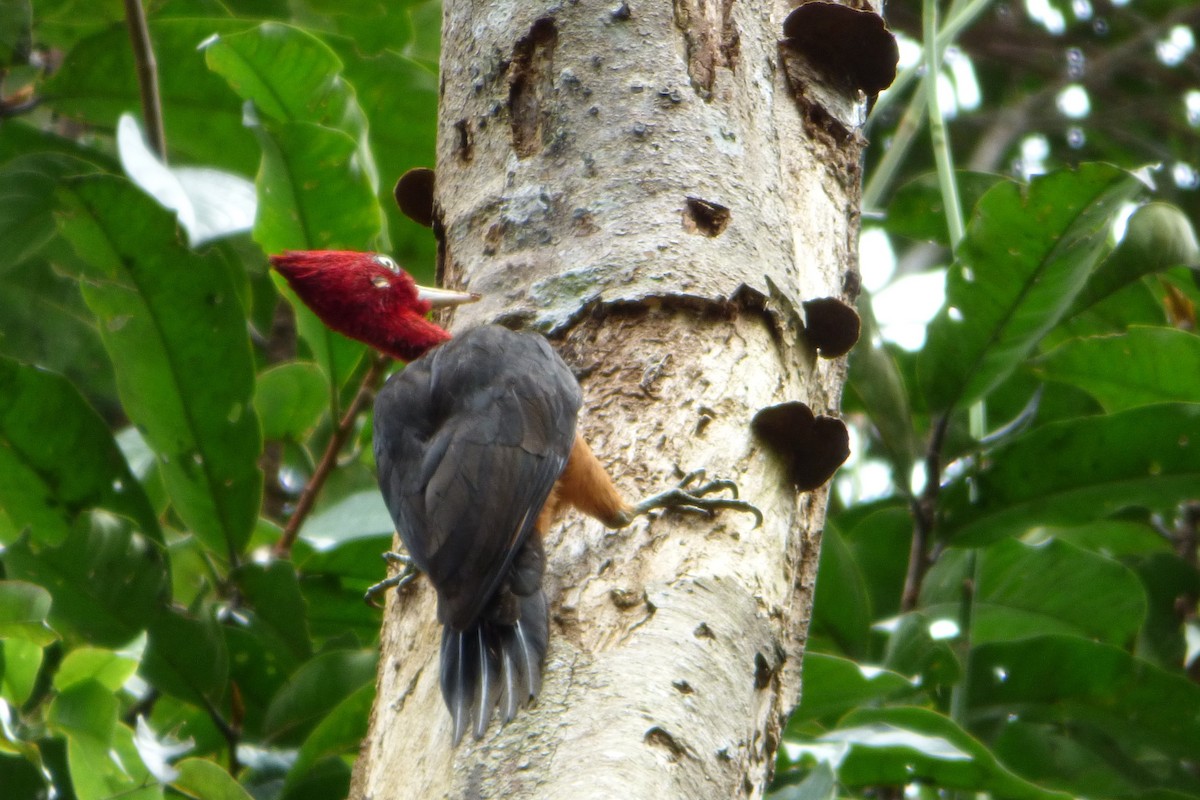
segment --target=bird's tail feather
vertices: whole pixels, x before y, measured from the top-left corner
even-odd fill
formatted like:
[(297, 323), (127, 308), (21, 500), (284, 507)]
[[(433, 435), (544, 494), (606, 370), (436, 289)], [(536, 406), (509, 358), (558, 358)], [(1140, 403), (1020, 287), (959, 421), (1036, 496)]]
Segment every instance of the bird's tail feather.
[(503, 722), (509, 722), (523, 704), (537, 695), (541, 688), (542, 668), (548, 640), (548, 617), (544, 594), (540, 590), (520, 599), (520, 614), (516, 623), (511, 625), (482, 618), (462, 632), (444, 628), (441, 650), (441, 689), (453, 722), (453, 741), (456, 746), (469, 726), (477, 739), (484, 735), (495, 709), (499, 707)]

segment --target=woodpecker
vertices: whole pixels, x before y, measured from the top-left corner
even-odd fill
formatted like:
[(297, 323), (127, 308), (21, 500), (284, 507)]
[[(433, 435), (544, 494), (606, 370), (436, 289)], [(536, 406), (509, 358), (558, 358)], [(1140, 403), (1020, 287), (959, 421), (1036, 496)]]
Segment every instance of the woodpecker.
[[(741, 510), (762, 516), (752, 505), (736, 499), (736, 487), (729, 481), (702, 482), (702, 472), (688, 476), (681, 485), (633, 505), (625, 501), (575, 426), (583, 395), (572, 371), (543, 337), (494, 325), (475, 327), (456, 337), (425, 318), (432, 308), (474, 302), (479, 295), (421, 287), (387, 255), (346, 251), (304, 251), (271, 256), (271, 263), (298, 295), (329, 327), (408, 363), (387, 382), (374, 401), (374, 450), (381, 492), (408, 555), (403, 560), (427, 576), (437, 592), (439, 621), (442, 625), (440, 687), (452, 719), (455, 746), (469, 727), (477, 739), (484, 735), (496, 708), (504, 723), (539, 692), (548, 638), (547, 600), (541, 588), (545, 562), (543, 537), (562, 507), (572, 506), (616, 529), (653, 509)], [(408, 578), (404, 573), (386, 583), (395, 586)], [(734, 497), (710, 495), (728, 489)]]

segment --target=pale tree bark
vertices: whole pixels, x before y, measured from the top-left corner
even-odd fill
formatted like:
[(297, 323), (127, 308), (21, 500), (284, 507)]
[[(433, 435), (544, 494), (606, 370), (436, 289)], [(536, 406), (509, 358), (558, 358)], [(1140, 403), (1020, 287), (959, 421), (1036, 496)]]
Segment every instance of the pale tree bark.
[(376, 707), (355, 773), (352, 796), (362, 798), (697, 798), (762, 797), (785, 721), (797, 698), (827, 489), (797, 492), (780, 457), (751, 434), (754, 413), (784, 401), (803, 400), (816, 414), (837, 414), (845, 371), (844, 359), (819, 359), (803, 329), (803, 302), (820, 296), (852, 301), (856, 289), (861, 95), (844, 87), (822, 87), (817, 72), (785, 61), (779, 43), (787, 5), (749, 0), (445, 0), (435, 219), (445, 282), (484, 293), (485, 301), (459, 311), (453, 330), (495, 320), (544, 331), (579, 376), (586, 397), (580, 428), (629, 500), (667, 488), (689, 469), (734, 479), (766, 519), (757, 529), (751, 515), (726, 511), (713, 519), (668, 513), (615, 532), (572, 513), (548, 536), (547, 595), (551, 602), (551, 639), (541, 697), (507, 726), (454, 748), (438, 684), (438, 628), (431, 587), (419, 580), (387, 603)]

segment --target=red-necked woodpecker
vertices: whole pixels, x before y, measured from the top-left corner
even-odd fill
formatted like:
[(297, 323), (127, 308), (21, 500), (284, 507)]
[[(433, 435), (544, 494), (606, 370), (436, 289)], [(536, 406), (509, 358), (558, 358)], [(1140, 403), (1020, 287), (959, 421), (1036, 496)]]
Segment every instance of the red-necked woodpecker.
[(455, 745), (469, 726), (481, 738), (496, 708), (505, 722), (539, 692), (548, 638), (547, 601), (541, 589), (545, 560), (542, 537), (562, 507), (573, 506), (615, 529), (654, 508), (737, 509), (761, 514), (746, 502), (710, 494), (735, 487), (729, 481), (713, 481), (690, 488), (689, 482), (632, 506), (626, 502), (575, 427), (583, 395), (570, 369), (543, 337), (486, 324), (454, 337), (425, 318), (431, 308), (472, 302), (478, 295), (419, 287), (393, 260), (380, 254), (317, 250), (273, 256), (270, 261), (300, 297), (329, 327), (409, 363), (380, 390), (374, 408), (374, 450), (382, 494), (413, 565), (428, 576), (437, 592), (439, 620), (444, 627), (441, 649), (441, 690), (452, 717)]

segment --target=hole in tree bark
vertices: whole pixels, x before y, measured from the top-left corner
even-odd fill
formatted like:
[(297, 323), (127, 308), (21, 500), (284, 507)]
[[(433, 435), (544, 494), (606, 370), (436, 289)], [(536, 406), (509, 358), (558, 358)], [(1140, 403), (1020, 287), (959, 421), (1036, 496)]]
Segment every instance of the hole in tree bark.
[(690, 233), (696, 233), (709, 237), (715, 237), (724, 232), (731, 218), (730, 209), (720, 204), (689, 196), (686, 200), (683, 221), (685, 230)]
[(519, 158), (529, 158), (542, 148), (543, 119), (545, 115), (544, 100), (552, 89), (553, 54), (557, 41), (557, 29), (551, 18), (541, 18), (535, 22), (526, 36), (517, 41), (513, 51), (509, 98), (509, 110), (513, 147)]
[(456, 139), (454, 149), (455, 156), (463, 163), (470, 162), (473, 157), (473, 134), (470, 127), (470, 123), (467, 120), (463, 119), (455, 123)]
[(683, 759), (687, 754), (685, 747), (678, 742), (675, 737), (660, 727), (656, 726), (649, 729), (646, 733), (644, 739), (647, 744), (661, 748), (665, 751), (668, 760), (674, 763)]

